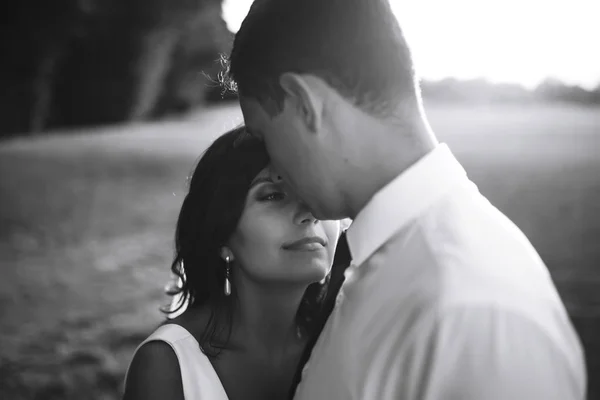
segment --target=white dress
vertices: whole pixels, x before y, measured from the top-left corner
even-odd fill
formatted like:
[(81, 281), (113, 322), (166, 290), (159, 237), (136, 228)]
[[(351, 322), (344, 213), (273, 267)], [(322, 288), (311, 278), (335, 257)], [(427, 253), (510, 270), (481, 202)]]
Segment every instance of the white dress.
[(199, 344), (195, 338), (184, 328), (175, 324), (167, 324), (160, 327), (138, 346), (135, 352), (137, 352), (143, 344), (153, 341), (162, 341), (170, 345), (177, 356), (181, 372), (183, 387), (183, 391), (185, 400), (228, 400), (226, 393), (217, 374), (207, 356), (203, 353)]

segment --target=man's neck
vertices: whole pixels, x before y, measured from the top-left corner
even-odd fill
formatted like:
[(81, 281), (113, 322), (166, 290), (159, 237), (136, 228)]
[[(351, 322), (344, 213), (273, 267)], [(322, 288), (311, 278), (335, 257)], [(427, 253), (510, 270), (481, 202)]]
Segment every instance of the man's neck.
[(409, 129), (390, 126), (381, 126), (365, 128), (364, 132), (369, 132), (368, 140), (361, 144), (361, 157), (353, 171), (349, 171), (355, 183), (346, 196), (351, 218), (355, 218), (377, 192), (435, 148), (438, 142), (424, 120), (422, 124), (417, 124)]

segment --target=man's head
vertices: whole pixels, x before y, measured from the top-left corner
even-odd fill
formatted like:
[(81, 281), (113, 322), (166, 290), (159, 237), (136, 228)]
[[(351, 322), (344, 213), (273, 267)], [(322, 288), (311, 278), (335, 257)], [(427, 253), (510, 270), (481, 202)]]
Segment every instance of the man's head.
[(410, 52), (401, 30), (387, 0), (255, 0), (235, 38), (234, 45), (227, 63), (226, 80), (238, 93), (248, 130), (264, 140), (275, 168), (309, 206), (317, 218), (330, 219), (346, 217), (348, 213), (344, 198), (344, 186), (350, 185), (347, 167), (362, 163), (359, 141), (354, 140), (358, 133), (368, 140), (368, 121), (377, 122), (397, 119), (413, 112), (418, 113), (420, 99)]

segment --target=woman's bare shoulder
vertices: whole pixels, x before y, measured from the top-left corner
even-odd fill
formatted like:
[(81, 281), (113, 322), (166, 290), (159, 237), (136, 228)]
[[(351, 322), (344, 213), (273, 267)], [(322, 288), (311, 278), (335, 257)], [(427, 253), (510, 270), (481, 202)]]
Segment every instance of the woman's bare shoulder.
[(124, 400), (148, 399), (148, 400), (169, 398), (184, 400), (182, 380), (180, 368), (177, 356), (169, 344), (161, 341), (151, 341), (142, 345), (135, 354), (131, 363), (127, 376), (125, 387)]

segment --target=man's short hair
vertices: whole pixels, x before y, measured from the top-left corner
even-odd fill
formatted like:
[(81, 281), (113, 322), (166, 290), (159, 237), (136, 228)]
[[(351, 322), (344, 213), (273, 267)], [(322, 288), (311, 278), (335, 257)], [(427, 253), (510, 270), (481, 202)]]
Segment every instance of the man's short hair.
[(283, 109), (284, 93), (279, 83), (280, 76), (287, 72), (313, 75), (320, 78), (360, 108), (375, 115), (392, 114), (402, 100), (415, 99), (419, 96), (411, 53), (404, 36), (387, 0), (255, 0), (235, 37), (232, 51), (229, 57), (222, 60), (225, 68), (222, 75), (222, 81), (227, 88), (258, 101), (276, 114)]

